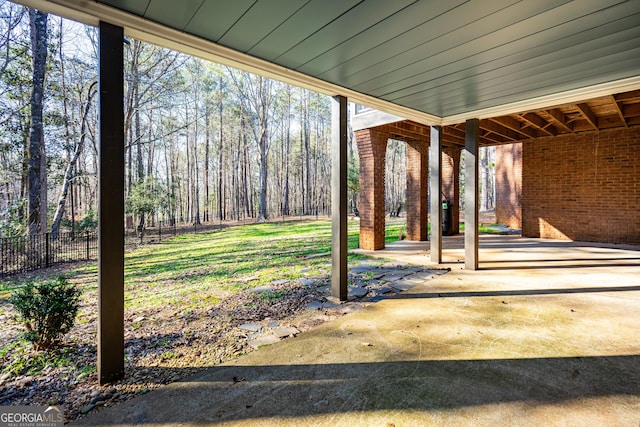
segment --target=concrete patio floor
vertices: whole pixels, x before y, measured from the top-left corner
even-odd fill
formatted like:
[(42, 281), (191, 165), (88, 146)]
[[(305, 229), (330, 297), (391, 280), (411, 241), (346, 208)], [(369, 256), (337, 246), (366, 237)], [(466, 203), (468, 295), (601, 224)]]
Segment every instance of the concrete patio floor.
[[(258, 350), (226, 364), (79, 420), (76, 424), (97, 425), (330, 426), (542, 426), (640, 426), (640, 247), (584, 244), (506, 236), (481, 236), (480, 271), (464, 271), (460, 236), (443, 238), (444, 259), (451, 272), (431, 279), (402, 294), (381, 301), (292, 338)], [(428, 242), (397, 242), (373, 254), (428, 266)]]

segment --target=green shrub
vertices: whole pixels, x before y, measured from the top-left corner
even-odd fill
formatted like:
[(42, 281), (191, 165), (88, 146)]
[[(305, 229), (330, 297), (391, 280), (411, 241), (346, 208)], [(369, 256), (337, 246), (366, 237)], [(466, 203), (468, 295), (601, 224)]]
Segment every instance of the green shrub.
[(56, 280), (38, 283), (27, 283), (23, 288), (19, 289), (10, 297), (9, 301), (19, 314), (20, 319), (27, 330), (25, 337), (37, 349), (49, 349), (59, 342), (62, 336), (70, 330), (73, 325), (79, 308), (80, 290), (67, 282), (66, 277), (60, 276)]

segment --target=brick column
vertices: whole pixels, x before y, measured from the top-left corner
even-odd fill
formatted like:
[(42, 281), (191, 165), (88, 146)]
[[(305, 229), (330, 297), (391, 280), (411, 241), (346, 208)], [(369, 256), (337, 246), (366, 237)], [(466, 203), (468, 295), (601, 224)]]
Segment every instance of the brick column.
[(453, 234), (459, 234), (459, 221), (460, 217), (459, 208), (460, 186), (459, 179), (461, 147), (446, 147), (443, 149), (442, 160), (442, 191), (445, 197), (452, 201), (453, 209)]
[(407, 143), (406, 148), (406, 186), (407, 240), (422, 241), (428, 240), (428, 146), (426, 141), (422, 142)]
[(376, 250), (385, 248), (385, 158), (388, 135), (371, 129), (363, 129), (355, 132), (360, 162), (360, 197), (359, 201), (360, 223), (360, 248), (367, 250)]
[[(495, 170), (496, 188), (496, 197), (495, 206), (496, 222), (500, 224), (504, 224), (511, 228), (522, 229), (522, 211), (521, 206), (522, 184), (522, 143), (516, 143), (496, 146), (496, 166)], [(563, 153), (562, 158), (566, 158)]]

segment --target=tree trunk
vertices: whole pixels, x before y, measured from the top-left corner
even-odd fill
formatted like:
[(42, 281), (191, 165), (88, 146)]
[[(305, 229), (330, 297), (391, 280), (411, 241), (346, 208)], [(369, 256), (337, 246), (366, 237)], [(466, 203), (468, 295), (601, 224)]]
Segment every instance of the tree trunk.
[(259, 140), (260, 156), (259, 175), (260, 179), (259, 200), (259, 220), (266, 220), (268, 216), (267, 209), (267, 189), (268, 167), (268, 143), (267, 122), (266, 113), (260, 122), (260, 142)]
[(291, 86), (287, 85), (287, 109), (285, 125), (285, 151), (283, 156), (284, 160), (284, 177), (282, 209), (282, 216), (289, 215), (289, 163), (290, 141), (291, 113), (290, 114), (291, 102)]
[(66, 169), (61, 192), (54, 218), (51, 230), (51, 237), (54, 241), (58, 238), (60, 223), (65, 210), (66, 200), (73, 175), (73, 170), (84, 147), (86, 135), (87, 120), (93, 97), (96, 93), (95, 89), (97, 82), (93, 82), (88, 89), (88, 95), (81, 122), (81, 133), (79, 142), (76, 145), (72, 156)]
[(488, 184), (488, 168), (487, 149), (488, 148), (484, 147), (479, 150), (480, 152), (480, 180), (481, 184), (480, 199), (480, 211), (487, 211), (488, 209), (487, 197), (488, 193), (487, 182)]
[(209, 168), (210, 146), (210, 109), (209, 102), (206, 102), (205, 111), (205, 147), (204, 170), (204, 179), (205, 201), (205, 205), (203, 215), (204, 222), (210, 222), (209, 213), (210, 198), (209, 193)]
[[(219, 121), (218, 156), (218, 216), (220, 221), (226, 219), (225, 210), (225, 193), (223, 183), (223, 105), (222, 98), (220, 98), (218, 106)], [(221, 94), (222, 86), (222, 75), (219, 76), (219, 89)]]
[(310, 141), (310, 107), (309, 98), (310, 94), (308, 90), (304, 90), (303, 100), (304, 106), (303, 122), (304, 140), (305, 171), (305, 184), (304, 207), (304, 214), (309, 215), (311, 207), (311, 195), (312, 197), (311, 176)]
[(28, 180), (29, 188), (28, 211), (28, 226), (29, 234), (38, 234), (46, 228), (47, 200), (46, 157), (43, 123), (44, 85), (47, 57), (48, 36), (47, 31), (47, 14), (30, 8), (29, 12), (32, 50), (33, 80), (33, 85), (30, 103), (31, 111), (31, 125), (29, 147)]

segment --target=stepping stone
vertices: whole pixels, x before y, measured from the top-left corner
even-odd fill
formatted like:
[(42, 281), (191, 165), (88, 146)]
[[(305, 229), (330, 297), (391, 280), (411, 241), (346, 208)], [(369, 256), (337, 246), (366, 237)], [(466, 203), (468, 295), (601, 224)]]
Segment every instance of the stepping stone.
[(349, 293), (354, 296), (358, 298), (361, 298), (368, 294), (369, 290), (365, 288), (361, 287), (350, 287), (349, 289)]
[(257, 293), (261, 293), (271, 291), (273, 290), (273, 287), (269, 285), (262, 285), (264, 286), (259, 286), (251, 289), (252, 292)]
[(251, 348), (257, 349), (262, 346), (269, 345), (277, 342), (281, 340), (280, 339), (274, 335), (268, 335), (266, 336), (262, 336), (255, 339), (249, 341), (248, 344)]
[(310, 301), (306, 306), (307, 309), (312, 310), (319, 310), (323, 308), (323, 303), (319, 301)]
[(394, 273), (387, 274), (382, 278), (388, 282), (391, 282), (396, 281), (402, 279), (408, 275), (408, 273), (404, 272), (392, 272)]
[(300, 332), (299, 330), (294, 327), (277, 327), (272, 330), (274, 335), (279, 338), (283, 338), (291, 336), (294, 336)]
[(324, 293), (328, 293), (330, 290), (330, 285), (322, 285), (324, 286), (319, 286), (317, 289), (318, 292)]
[(279, 326), (279, 322), (275, 321), (271, 321), (267, 323), (267, 327), (272, 328), (278, 327)]
[(274, 285), (281, 285), (285, 284), (290, 283), (290, 280), (288, 279), (277, 279), (279, 280), (272, 281), (271, 284)]
[(262, 329), (262, 325), (255, 323), (244, 323), (246, 324), (241, 324), (239, 327), (240, 329), (252, 332), (257, 332), (261, 330)]
[(327, 301), (323, 303), (322, 308), (327, 309), (332, 309), (337, 307), (341, 304), (337, 304), (329, 301)]
[(361, 266), (357, 266), (350, 269), (349, 272), (355, 274), (360, 274), (368, 272), (374, 271), (377, 269), (376, 268), (371, 266), (365, 265), (359, 265)]
[(391, 287), (399, 290), (400, 291), (406, 291), (414, 287), (416, 285), (405, 280), (397, 280), (390, 284)]
[(315, 281), (310, 279), (302, 278), (303, 279), (299, 279), (300, 284), (301, 284), (306, 287), (310, 287), (314, 285), (315, 285)]

